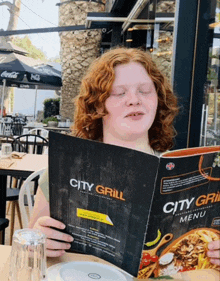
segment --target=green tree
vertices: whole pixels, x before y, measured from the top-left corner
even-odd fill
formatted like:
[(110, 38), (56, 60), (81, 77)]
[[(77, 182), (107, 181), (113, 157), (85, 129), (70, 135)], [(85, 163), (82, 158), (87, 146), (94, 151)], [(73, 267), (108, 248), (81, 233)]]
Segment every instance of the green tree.
[(23, 37), (14, 37), (12, 43), (21, 48), (22, 48), (28, 52), (27, 56), (31, 57), (35, 59), (39, 59), (43, 61), (46, 61), (47, 59), (45, 54), (39, 49), (34, 46), (31, 41), (29, 37), (26, 34), (26, 36), (22, 38)]
[(60, 99), (61, 98), (55, 98), (57, 99), (52, 98), (50, 99), (45, 99), (44, 102), (44, 118), (50, 117), (52, 116), (59, 115)]

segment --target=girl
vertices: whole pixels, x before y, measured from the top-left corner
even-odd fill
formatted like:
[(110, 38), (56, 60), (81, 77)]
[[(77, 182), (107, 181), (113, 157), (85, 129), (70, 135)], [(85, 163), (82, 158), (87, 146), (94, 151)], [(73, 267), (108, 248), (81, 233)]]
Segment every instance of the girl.
[[(75, 110), (73, 131), (73, 135), (82, 138), (96, 140), (109, 144), (118, 145), (148, 153), (158, 155), (173, 147), (173, 139), (175, 135), (173, 124), (174, 119), (178, 112), (177, 99), (166, 79), (158, 69), (148, 53), (137, 49), (117, 48), (107, 52), (93, 62), (82, 82), (79, 96), (75, 100)], [(66, 225), (49, 217), (49, 199), (48, 176), (46, 172), (41, 179), (36, 198), (33, 215), (30, 222), (30, 227), (37, 228), (44, 232), (47, 237), (47, 255), (53, 257), (64, 255), (66, 249), (70, 249), (70, 242), (74, 241), (71, 236), (59, 231), (59, 229), (64, 229)], [(219, 249), (219, 240), (209, 244), (209, 250), (207, 254), (211, 257), (211, 263), (220, 264)], [(54, 239), (59, 240), (60, 242), (52, 240)]]

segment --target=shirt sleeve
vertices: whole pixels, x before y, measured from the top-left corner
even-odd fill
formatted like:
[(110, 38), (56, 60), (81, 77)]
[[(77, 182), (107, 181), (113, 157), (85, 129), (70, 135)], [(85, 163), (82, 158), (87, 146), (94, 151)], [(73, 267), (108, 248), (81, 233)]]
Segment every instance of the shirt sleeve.
[(46, 169), (42, 175), (40, 177), (39, 182), (39, 186), (41, 189), (47, 201), (49, 202), (49, 184), (48, 169)]

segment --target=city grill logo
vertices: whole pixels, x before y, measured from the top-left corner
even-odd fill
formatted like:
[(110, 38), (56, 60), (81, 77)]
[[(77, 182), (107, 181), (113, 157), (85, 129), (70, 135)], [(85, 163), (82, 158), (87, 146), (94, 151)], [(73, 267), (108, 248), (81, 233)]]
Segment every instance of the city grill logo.
[(40, 75), (36, 74), (31, 74), (31, 80), (40, 81)]
[(4, 71), (3, 73), (2, 71), (1, 77), (6, 78), (11, 78), (16, 79), (18, 76), (19, 72), (10, 72)]

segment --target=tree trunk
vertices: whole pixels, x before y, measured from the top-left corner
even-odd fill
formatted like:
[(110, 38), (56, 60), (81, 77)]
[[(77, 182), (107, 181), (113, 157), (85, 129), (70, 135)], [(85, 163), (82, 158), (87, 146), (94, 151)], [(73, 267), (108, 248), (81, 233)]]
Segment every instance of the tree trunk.
[[(61, 103), (60, 112), (63, 119), (69, 119), (73, 120), (74, 107), (73, 100), (78, 93), (81, 80), (90, 64), (99, 54), (99, 48), (101, 40), (101, 30), (84, 30), (80, 31), (60, 32), (61, 48), (62, 78), (63, 85), (61, 95)], [(60, 7), (59, 14), (59, 26), (80, 25), (85, 25), (86, 17), (88, 12), (99, 12), (104, 11), (105, 7), (104, 5), (93, 2), (78, 1), (68, 2), (61, 0), (61, 3), (64, 2)]]
[[(171, 60), (172, 60), (173, 40), (173, 35), (172, 33), (167, 31), (168, 32), (160, 32), (159, 37), (159, 38), (156, 55), (153, 51), (152, 56), (159, 69), (160, 69), (170, 82), (171, 82), (171, 72), (172, 64)], [(175, 2), (171, 1), (168, 1), (164, 2), (162, 1), (158, 3), (157, 8), (157, 12), (160, 13), (175, 13)]]

